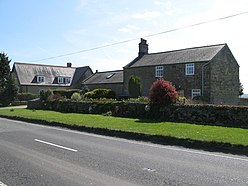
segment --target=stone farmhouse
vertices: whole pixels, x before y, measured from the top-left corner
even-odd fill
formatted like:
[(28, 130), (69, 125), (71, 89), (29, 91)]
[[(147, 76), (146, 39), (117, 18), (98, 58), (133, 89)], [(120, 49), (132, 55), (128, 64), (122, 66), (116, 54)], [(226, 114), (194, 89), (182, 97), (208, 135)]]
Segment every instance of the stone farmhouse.
[(81, 82), (88, 77), (93, 74), (92, 70), (89, 66), (81, 67), (72, 67), (72, 63), (67, 63), (67, 66), (60, 66), (44, 65), (38, 64), (18, 63), (14, 63), (12, 73), (15, 78), (17, 84), (19, 88), (19, 92), (29, 92), (37, 94), (42, 90), (51, 89), (74, 89), (81, 88)]
[(142, 39), (139, 45), (139, 52), (137, 57), (123, 68), (123, 71), (101, 72), (97, 72), (92, 75), (83, 82), (83, 86), (87, 86), (91, 89), (98, 88), (110, 88), (116, 91), (117, 95), (123, 95), (128, 94), (128, 83), (131, 76), (134, 75), (138, 76), (142, 82), (142, 96), (149, 96), (149, 90), (153, 82), (161, 78), (170, 81), (179, 90), (180, 94), (184, 96), (188, 99), (192, 99), (196, 96), (203, 96), (206, 101), (211, 104), (238, 104), (239, 88), (239, 66), (227, 44), (222, 44), (190, 48), (178, 50), (156, 53), (148, 53), (148, 45), (146, 40)]

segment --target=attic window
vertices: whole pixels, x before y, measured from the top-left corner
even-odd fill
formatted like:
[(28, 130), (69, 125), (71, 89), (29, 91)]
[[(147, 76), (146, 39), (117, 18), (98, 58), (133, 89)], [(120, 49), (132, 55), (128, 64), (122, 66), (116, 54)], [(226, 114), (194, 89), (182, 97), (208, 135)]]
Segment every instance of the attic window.
[(105, 78), (108, 79), (109, 79), (115, 75), (115, 73), (113, 73), (109, 75)]
[(71, 78), (69, 77), (65, 77), (64, 81), (65, 79), (65, 84), (70, 84), (71, 80)]
[(71, 82), (71, 78), (69, 77), (57, 77), (57, 80), (58, 84), (70, 84)]
[(39, 83), (44, 82), (45, 78), (44, 76), (37, 76), (37, 83)]
[(62, 77), (58, 77), (58, 84), (63, 84), (64, 82), (64, 78)]

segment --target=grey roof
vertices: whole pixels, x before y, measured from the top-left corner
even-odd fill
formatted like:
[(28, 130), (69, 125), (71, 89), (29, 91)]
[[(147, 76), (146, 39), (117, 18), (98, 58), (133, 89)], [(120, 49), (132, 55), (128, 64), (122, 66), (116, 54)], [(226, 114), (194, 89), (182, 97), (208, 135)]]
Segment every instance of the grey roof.
[(101, 72), (97, 72), (95, 73), (84, 81), (83, 80), (83, 84), (87, 85), (94, 84), (108, 84), (119, 83), (123, 83), (123, 70), (119, 70), (115, 71), (111, 71)]
[(81, 84), (80, 80), (81, 81), (85, 78), (85, 74), (87, 70), (90, 70), (92, 74), (93, 74), (93, 73), (90, 67), (88, 66), (84, 66), (86, 67), (80, 67), (76, 68), (73, 78), (72, 84), (76, 84), (79, 83)]
[[(43, 85), (50, 86), (70, 86), (75, 82), (79, 80), (79, 79), (82, 75), (80, 77), (80, 73), (84, 73), (90, 67), (83, 67), (77, 68), (73, 67), (59, 66), (46, 65), (38, 64), (18, 63), (14, 63), (13, 70), (14, 71), (16, 71), (17, 77), (21, 85), (40, 85), (45, 86)], [(68, 84), (57, 84), (59, 83), (54, 80), (58, 77), (67, 77), (71, 78), (72, 81)], [(34, 79), (38, 76), (43, 76), (44, 78), (44, 82), (38, 83)]]
[(200, 62), (209, 61), (227, 44), (218, 44), (220, 45), (215, 45), (199, 47), (184, 49), (165, 52), (148, 54), (145, 55), (140, 58), (137, 58), (127, 65), (126, 68), (131, 67), (152, 66), (157, 65), (176, 64), (181, 63)]

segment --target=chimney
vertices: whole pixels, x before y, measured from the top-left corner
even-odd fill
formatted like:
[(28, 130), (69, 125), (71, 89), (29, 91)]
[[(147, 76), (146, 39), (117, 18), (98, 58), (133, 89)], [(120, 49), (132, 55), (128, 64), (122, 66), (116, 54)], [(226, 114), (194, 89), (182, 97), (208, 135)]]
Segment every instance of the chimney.
[(68, 62), (67, 65), (67, 67), (72, 67), (72, 63), (70, 62)]
[(148, 45), (146, 40), (142, 38), (141, 37), (141, 42), (139, 44), (139, 51), (138, 56), (141, 57), (146, 54), (148, 54)]

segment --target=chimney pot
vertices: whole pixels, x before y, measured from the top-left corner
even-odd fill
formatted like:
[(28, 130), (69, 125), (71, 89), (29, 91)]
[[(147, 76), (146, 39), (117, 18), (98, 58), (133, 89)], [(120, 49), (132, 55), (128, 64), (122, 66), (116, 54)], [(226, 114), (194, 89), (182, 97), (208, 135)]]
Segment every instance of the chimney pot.
[(68, 62), (67, 65), (67, 67), (72, 67), (72, 63), (70, 62)]

